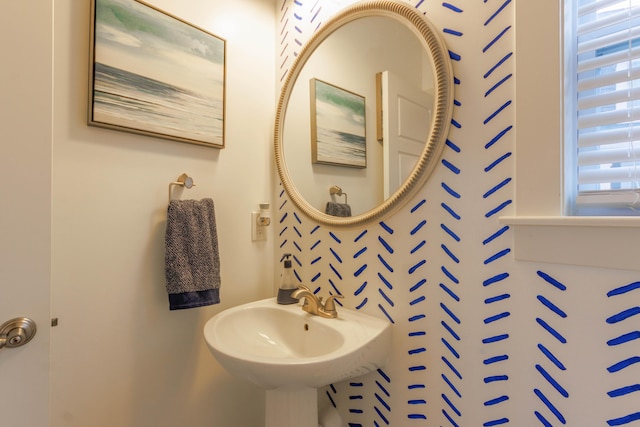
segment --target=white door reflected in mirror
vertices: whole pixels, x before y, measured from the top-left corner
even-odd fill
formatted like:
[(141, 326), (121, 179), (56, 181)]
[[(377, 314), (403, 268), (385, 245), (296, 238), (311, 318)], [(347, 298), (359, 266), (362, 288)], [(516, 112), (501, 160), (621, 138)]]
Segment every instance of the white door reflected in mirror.
[(423, 152), (432, 119), (433, 95), (390, 71), (385, 71), (379, 74), (381, 96), (381, 108), (384, 176), (384, 199), (389, 198), (402, 184), (409, 176)]

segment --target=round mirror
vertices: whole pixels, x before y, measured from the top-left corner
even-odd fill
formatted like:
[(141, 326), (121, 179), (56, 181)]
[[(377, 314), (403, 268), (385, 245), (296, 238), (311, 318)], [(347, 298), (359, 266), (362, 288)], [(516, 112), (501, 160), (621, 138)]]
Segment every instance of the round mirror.
[(388, 0), (368, 0), (350, 6), (325, 23), (305, 45), (293, 64), (282, 89), (277, 111), (275, 127), (275, 154), (277, 169), (282, 183), (291, 200), (301, 211), (314, 220), (324, 224), (346, 226), (381, 219), (396, 209), (424, 184), (435, 167), (445, 143), (452, 113), (453, 87), (451, 66), (446, 48), (431, 24), (410, 5)]

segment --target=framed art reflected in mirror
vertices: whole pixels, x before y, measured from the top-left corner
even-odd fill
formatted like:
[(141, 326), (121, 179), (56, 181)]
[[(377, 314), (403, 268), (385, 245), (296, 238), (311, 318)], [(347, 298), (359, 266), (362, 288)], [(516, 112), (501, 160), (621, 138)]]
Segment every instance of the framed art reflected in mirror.
[(314, 78), (310, 80), (311, 126), (312, 162), (340, 166), (366, 168), (366, 128), (365, 97), (318, 79)]
[(102, 127), (219, 148), (225, 147), (225, 108), (226, 40), (138, 0), (92, 0), (88, 120), (89, 125)]

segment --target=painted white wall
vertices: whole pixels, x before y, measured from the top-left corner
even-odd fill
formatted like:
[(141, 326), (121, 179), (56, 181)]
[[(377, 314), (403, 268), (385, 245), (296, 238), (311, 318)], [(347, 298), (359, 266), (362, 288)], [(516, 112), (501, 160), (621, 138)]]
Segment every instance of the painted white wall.
[[(17, 427), (46, 426), (48, 418), (49, 386), (49, 322), (51, 238), (51, 188), (52, 47), (50, 35), (52, 31), (52, 2), (10, 2), (2, 5), (0, 17), (0, 47), (3, 57), (0, 69), (0, 198), (2, 205), (0, 212), (0, 324), (17, 317), (28, 317), (35, 321), (38, 330), (35, 336), (25, 347), (0, 349), (0, 424)], [(40, 31), (34, 38), (34, 31)]]
[[(263, 417), (263, 392), (230, 376), (218, 365), (205, 346), (201, 329), (208, 318), (227, 307), (273, 295), (273, 228), (269, 229), (267, 242), (250, 241), (250, 214), (263, 201), (270, 201), (272, 190), (272, 132), (275, 100), (274, 51), (275, 16), (273, 2), (261, 0), (168, 1), (154, 0), (149, 3), (227, 40), (226, 148), (222, 150), (86, 126), (90, 1), (63, 0), (54, 2), (54, 66), (53, 177), (52, 311), (60, 325), (52, 329), (51, 426), (154, 426), (227, 427), (261, 425)], [(221, 262), (221, 303), (216, 306), (169, 312), (164, 279), (164, 235), (169, 184), (184, 172), (193, 177), (197, 186), (189, 190), (174, 189), (175, 198), (212, 198), (215, 204)], [(38, 36), (49, 39), (49, 32)]]

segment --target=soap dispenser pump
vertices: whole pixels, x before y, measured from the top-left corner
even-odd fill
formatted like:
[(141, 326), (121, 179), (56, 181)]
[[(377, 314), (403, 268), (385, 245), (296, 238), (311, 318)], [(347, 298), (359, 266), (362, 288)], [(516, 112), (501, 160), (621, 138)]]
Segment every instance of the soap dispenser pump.
[(292, 269), (292, 264), (290, 258), (291, 254), (283, 254), (282, 260), (284, 260), (281, 281), (277, 296), (277, 304), (293, 304), (299, 301), (290, 295), (297, 289), (294, 279)]

